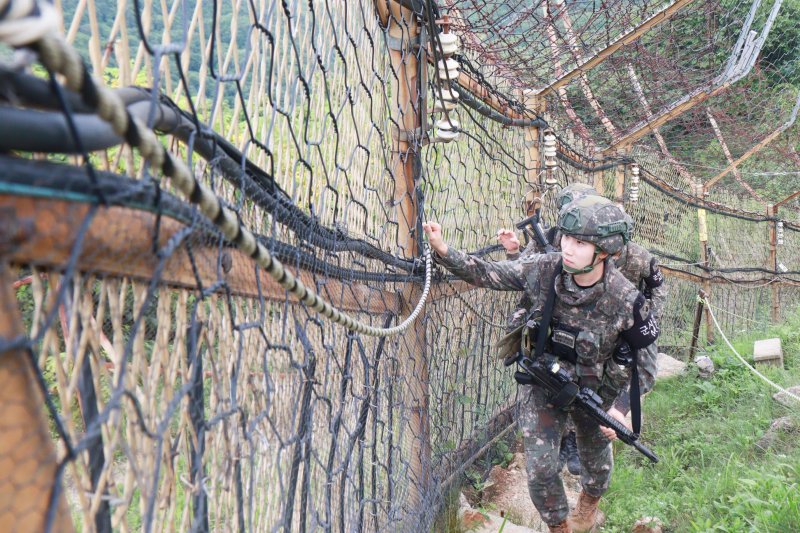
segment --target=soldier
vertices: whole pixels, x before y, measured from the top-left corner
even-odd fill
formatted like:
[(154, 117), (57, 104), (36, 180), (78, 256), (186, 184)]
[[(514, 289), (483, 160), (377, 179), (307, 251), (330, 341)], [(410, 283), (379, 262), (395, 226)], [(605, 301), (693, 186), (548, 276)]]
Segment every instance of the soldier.
[[(506, 250), (506, 259), (513, 260), (534, 253), (544, 253), (544, 247), (535, 238), (530, 241), (521, 254), (519, 251), (520, 243), (513, 230), (501, 229), (497, 231), (497, 238)], [(583, 183), (572, 183), (561, 189), (556, 197), (556, 206), (559, 211), (566, 205), (573, 201), (589, 195), (599, 196), (599, 194), (593, 186)], [(554, 242), (557, 227), (553, 226), (547, 233), (546, 237), (551, 244), (558, 248), (559, 243)]]
[[(461, 278), (478, 286), (496, 289), (525, 291), (533, 303), (532, 309), (542, 310), (549, 291), (556, 291), (547, 351), (559, 357), (562, 366), (581, 385), (597, 391), (610, 415), (622, 420), (624, 416), (611, 406), (629, 378), (629, 370), (616, 363), (612, 356), (619, 339), (624, 338), (634, 350), (642, 348), (656, 340), (659, 330), (650, 316), (648, 303), (630, 282), (607, 259), (624, 244), (629, 228), (623, 211), (607, 200), (595, 196), (578, 199), (566, 206), (560, 215), (558, 225), (561, 238), (562, 254), (534, 254), (516, 261), (488, 262), (448, 247), (443, 240), (441, 228), (436, 222), (426, 222), (423, 226), (439, 262)], [(520, 404), (519, 423), (524, 435), (530, 494), (533, 502), (552, 532), (567, 533), (591, 530), (602, 516), (597, 507), (601, 496), (608, 488), (613, 464), (609, 439), (616, 438), (612, 430), (601, 427), (580, 410), (551, 407), (545, 390), (525, 384), (521, 390), (523, 399)], [(560, 440), (569, 417), (575, 422), (579, 452), (584, 466), (581, 478), (582, 490), (576, 508), (570, 513), (559, 472), (557, 459)], [(526, 323), (535, 326), (537, 315)], [(611, 431), (607, 437), (603, 430)]]
[[(519, 253), (520, 243), (513, 230), (500, 229), (497, 234), (498, 239), (506, 251), (506, 259), (513, 260), (537, 253), (544, 253), (544, 246), (534, 238), (528, 244), (521, 254)], [(559, 457), (559, 464), (561, 469), (565, 464), (572, 475), (579, 475), (581, 467), (577, 449), (575, 430), (569, 428), (561, 441)], [(570, 202), (590, 195), (599, 196), (595, 188), (590, 185), (578, 182), (570, 184), (561, 189), (556, 197), (556, 206), (559, 211)], [(507, 331), (511, 331), (520, 326), (532, 304), (529, 299), (524, 293), (515, 310), (510, 317), (507, 326)], [(559, 243), (554, 242), (557, 228), (555, 224), (547, 233), (546, 238), (558, 249)], [(630, 410), (630, 401), (619, 400), (620, 406), (627, 406), (627, 410), (621, 411), (626, 414)]]
[[(506, 259), (512, 260), (538, 253), (544, 253), (544, 247), (535, 238), (530, 241), (521, 254), (519, 251), (520, 243), (513, 230), (501, 229), (497, 232), (497, 238), (506, 251)], [(559, 210), (571, 202), (589, 195), (599, 196), (597, 192), (592, 186), (582, 183), (574, 183), (563, 187), (556, 197), (556, 205)], [(530, 308), (529, 301), (523, 294), (515, 311), (509, 319), (507, 326), (508, 331), (520, 326), (525, 315)], [(555, 242), (557, 226), (553, 226), (547, 233), (547, 240), (558, 249), (560, 243)]]
[[(629, 235), (628, 242), (614, 256), (614, 263), (621, 273), (639, 289), (650, 302), (650, 309), (657, 323), (662, 315), (667, 293), (663, 276), (658, 267), (657, 259), (645, 248), (629, 240)], [(637, 353), (640, 394), (643, 396), (653, 389), (657, 373), (658, 352), (657, 345), (653, 343)], [(580, 462), (577, 452), (574, 430), (569, 430), (563, 439), (559, 458), (562, 468), (565, 462), (569, 472), (574, 475), (580, 475)], [(597, 195), (596, 189), (588, 185), (578, 183), (567, 186), (560, 191), (555, 202), (559, 209), (574, 199), (578, 199), (588, 195)], [(499, 230), (498, 239), (502, 231), (510, 233), (514, 238), (505, 235), (501, 242), (506, 250), (507, 259), (519, 258), (519, 242), (513, 232), (506, 230)], [(518, 326), (521, 319), (530, 307), (528, 300), (523, 296), (509, 323), (510, 330)], [(615, 403), (615, 408), (626, 416), (631, 409), (629, 389), (628, 385)], [(531, 253), (542, 253), (530, 243), (522, 253), (522, 257)], [(626, 215), (631, 233), (633, 228), (633, 219)]]

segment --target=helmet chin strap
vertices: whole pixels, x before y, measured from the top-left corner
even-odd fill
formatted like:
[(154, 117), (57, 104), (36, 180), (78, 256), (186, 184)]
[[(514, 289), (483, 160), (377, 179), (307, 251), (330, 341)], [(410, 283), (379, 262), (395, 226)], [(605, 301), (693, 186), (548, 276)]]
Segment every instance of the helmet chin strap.
[(579, 269), (573, 268), (565, 264), (562, 265), (564, 270), (569, 273), (574, 275), (578, 275), (591, 272), (598, 265), (597, 258), (602, 251), (599, 246), (595, 245), (595, 249), (594, 254), (591, 261), (589, 265)]

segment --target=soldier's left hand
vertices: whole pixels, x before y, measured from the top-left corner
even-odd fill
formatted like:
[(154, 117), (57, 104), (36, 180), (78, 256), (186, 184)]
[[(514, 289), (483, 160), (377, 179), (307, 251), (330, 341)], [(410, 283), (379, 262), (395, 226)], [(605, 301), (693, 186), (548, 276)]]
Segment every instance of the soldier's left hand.
[(511, 253), (518, 252), (520, 247), (520, 242), (516, 235), (514, 231), (502, 228), (503, 229), (498, 230), (497, 235), (498, 240), (507, 252)]
[(423, 231), (427, 234), (430, 246), (435, 251), (442, 256), (447, 256), (448, 248), (445, 242), (444, 244), (441, 225), (434, 221), (427, 221), (422, 224)]
[[(611, 416), (615, 418), (621, 422), (625, 426), (629, 429), (632, 429), (625, 415), (614, 407), (612, 407), (606, 412)], [(616, 440), (617, 438), (616, 432), (612, 429), (604, 426), (600, 426), (600, 430), (606, 438), (612, 441)]]

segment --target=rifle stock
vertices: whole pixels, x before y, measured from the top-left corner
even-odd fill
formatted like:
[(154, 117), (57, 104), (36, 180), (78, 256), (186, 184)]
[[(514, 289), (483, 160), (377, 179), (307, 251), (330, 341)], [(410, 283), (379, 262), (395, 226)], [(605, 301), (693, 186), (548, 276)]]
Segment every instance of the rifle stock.
[(553, 245), (548, 241), (541, 225), (540, 213), (540, 209), (536, 209), (535, 213), (516, 224), (517, 228), (521, 230), (525, 230), (526, 226), (530, 226), (536, 239), (544, 249), (546, 253), (551, 253), (557, 251)]

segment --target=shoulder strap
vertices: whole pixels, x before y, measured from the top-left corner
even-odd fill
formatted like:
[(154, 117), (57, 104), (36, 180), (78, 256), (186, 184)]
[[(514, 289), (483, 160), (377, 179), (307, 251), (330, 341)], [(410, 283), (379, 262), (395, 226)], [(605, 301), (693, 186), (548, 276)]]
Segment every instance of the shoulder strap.
[(639, 378), (638, 365), (638, 350), (633, 350), (632, 364), (631, 381), (629, 389), (629, 395), (631, 411), (631, 415), (632, 429), (634, 434), (639, 435), (641, 431), (641, 404)]
[(550, 291), (547, 296), (540, 325), (538, 331), (534, 356), (537, 359), (541, 358), (544, 353), (545, 345), (548, 337), (550, 324), (552, 320), (555, 301), (555, 296), (556, 290), (555, 286), (557, 277), (562, 272), (562, 261), (560, 260), (555, 264), (552, 280), (550, 284)]

